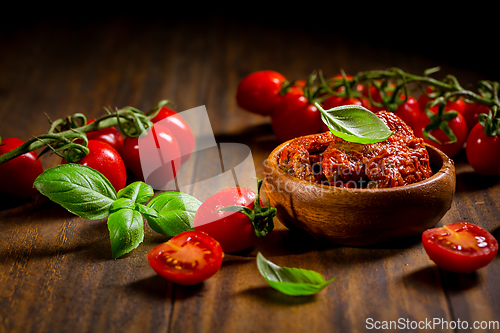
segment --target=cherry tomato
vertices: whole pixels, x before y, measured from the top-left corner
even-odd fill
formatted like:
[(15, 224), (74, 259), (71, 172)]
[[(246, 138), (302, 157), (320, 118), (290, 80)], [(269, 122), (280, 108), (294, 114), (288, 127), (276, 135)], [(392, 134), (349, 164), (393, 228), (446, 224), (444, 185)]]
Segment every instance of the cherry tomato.
[(163, 278), (171, 282), (183, 285), (192, 285), (197, 284), (213, 276), (220, 268), (222, 264), (224, 254), (220, 245), (217, 241), (205, 233), (194, 231), (186, 231), (175, 236), (168, 241), (153, 248), (148, 254), (148, 261), (153, 270)]
[(166, 107), (162, 107), (157, 114), (152, 120), (153, 123), (157, 123), (161, 120), (161, 124), (168, 128), (178, 143), (181, 155), (181, 163), (185, 163), (189, 158), (194, 150), (195, 144), (195, 138), (193, 133), (189, 125), (183, 117), (179, 114), (173, 110)]
[(239, 212), (221, 211), (216, 211), (222, 208), (235, 205), (248, 207), (249, 209), (253, 209), (256, 196), (255, 192), (246, 188), (232, 187), (220, 191), (213, 195), (203, 202), (195, 213), (194, 222), (194, 226), (196, 231), (204, 232), (216, 239), (221, 245), (224, 251), (228, 253), (237, 252), (247, 249), (254, 244), (257, 238), (251, 220), (243, 213)]
[(486, 135), (483, 126), (479, 123), (477, 123), (468, 135), (466, 146), (466, 155), (469, 163), (476, 173), (487, 175), (491, 175), (500, 174), (500, 135), (490, 136)]
[(320, 113), (316, 106), (309, 102), (305, 96), (301, 93), (295, 92), (287, 92), (276, 106), (274, 111), (271, 116), (271, 123), (273, 131), (278, 139), (283, 142), (297, 137), (316, 133), (321, 130), (321, 122), (322, 124)]
[(261, 115), (270, 115), (273, 111), (275, 106), (281, 99), (280, 90), (283, 83), (286, 79), (283, 75), (275, 71), (267, 70), (262, 70), (249, 74), (241, 80), (237, 88), (236, 100), (238, 105), (243, 109)]
[(456, 136), (457, 141), (453, 143), (446, 143), (450, 141), (445, 133), (439, 128), (435, 129), (430, 132), (431, 135), (441, 142), (441, 145), (424, 137), (423, 133), (424, 129), (430, 122), (430, 121), (425, 112), (421, 112), (421, 114), (415, 125), (414, 130), (415, 135), (424, 139), (425, 142), (436, 147), (445, 153), (448, 157), (452, 158), (462, 150), (467, 138), (467, 125), (465, 120), (461, 113), (458, 113), (457, 116), (448, 122), (450, 128)]
[[(124, 142), (124, 140), (122, 136), (116, 128), (112, 127), (108, 127), (103, 129), (87, 133), (88, 140), (95, 140), (105, 142), (109, 144), (119, 153), (120, 153), (122, 147)], [(87, 121), (87, 125), (95, 121), (95, 119)]]
[[(417, 100), (420, 106), (420, 108), (423, 112), (428, 102), (432, 101), (433, 99), (427, 96), (423, 93), (418, 97), (418, 99)], [(435, 90), (431, 87), (427, 87), (424, 91), (428, 94), (432, 94), (434, 91)]]
[(430, 259), (440, 267), (451, 272), (462, 273), (470, 273), (489, 264), (497, 254), (498, 248), (498, 243), (494, 237), (486, 230), (474, 224), (463, 222), (458, 222), (442, 227), (430, 229), (423, 232), (422, 237), (423, 246)]
[[(126, 166), (139, 180), (144, 181), (156, 189), (160, 189), (175, 177), (181, 165), (181, 155), (178, 143), (170, 130), (161, 123), (156, 123), (145, 135), (138, 138), (127, 137), (122, 148), (122, 156)], [(147, 180), (143, 177), (146, 172)], [(143, 166), (146, 167), (143, 171)]]
[(420, 106), (417, 100), (413, 97), (409, 96), (405, 102), (399, 105), (396, 111), (395, 110), (395, 114), (399, 117), (409, 126), (413, 129), (415, 126), (421, 114)]
[[(365, 98), (361, 98), (349, 97), (351, 98), (335, 96), (331, 96), (323, 102), (322, 106), (324, 110), (328, 110), (338, 106), (349, 105), (359, 105), (369, 109), (371, 108), (370, 103)], [(326, 124), (321, 120), (321, 128), (324, 132), (329, 130)]]
[[(0, 196), (8, 198), (25, 199), (35, 195), (39, 192), (33, 188), (33, 183), (38, 176), (43, 172), (43, 167), (36, 153), (32, 151), (0, 164)], [(0, 156), (18, 147), (25, 142), (23, 140), (16, 138), (6, 138), (1, 140), (0, 145)]]
[[(127, 179), (126, 170), (123, 160), (117, 151), (110, 145), (108, 143), (96, 140), (89, 140), (87, 146), (89, 150), (89, 154), (78, 161), (77, 164), (87, 166), (98, 171), (106, 177), (117, 191), (125, 187)], [(67, 160), (62, 159), (62, 164), (67, 164)]]
[(488, 114), (490, 110), (488, 106), (481, 104), (473, 103), (469, 103), (466, 107), (464, 113), (464, 117), (467, 123), (468, 131), (469, 132), (471, 131), (478, 122), (479, 115), (483, 113)]
[[(334, 84), (332, 85), (337, 85), (344, 82), (344, 78), (342, 74), (337, 74), (332, 77), (332, 78), (328, 80)], [(364, 88), (363, 84), (358, 84), (354, 90), (357, 92), (362, 92)], [(335, 89), (336, 92), (340, 92), (345, 91), (345, 86), (341, 86)], [(353, 80), (353, 76), (351, 75), (346, 75), (345, 78), (348, 82), (352, 82)]]
[[(373, 85), (369, 85), (369, 87), (363, 90), (362, 93), (365, 98), (369, 101), (371, 100), (376, 103), (381, 103), (383, 102), (382, 97), (379, 90)], [(381, 111), (382, 110), (386, 110), (386, 107), (382, 106), (381, 107), (373, 105), (370, 105), (370, 110), (373, 112)], [(395, 87), (396, 86), (392, 83), (391, 83), (383, 90), (389, 94), (392, 94), (393, 91)]]

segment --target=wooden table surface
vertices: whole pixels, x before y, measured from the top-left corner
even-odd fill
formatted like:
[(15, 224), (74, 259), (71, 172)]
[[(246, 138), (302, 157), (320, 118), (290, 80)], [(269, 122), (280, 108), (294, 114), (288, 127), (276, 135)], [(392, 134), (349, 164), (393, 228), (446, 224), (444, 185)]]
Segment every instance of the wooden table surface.
[[(438, 320), (450, 322), (449, 327), (435, 326), (435, 332), (487, 332), (495, 329), (470, 330), (474, 323), (498, 325), (500, 320), (500, 262), (498, 255), (490, 265), (472, 274), (454, 274), (438, 269), (428, 258), (418, 237), (394, 243), (367, 247), (350, 247), (319, 244), (306, 236), (289, 231), (275, 218), (276, 230), (245, 253), (225, 256), (222, 268), (215, 276), (198, 285), (187, 287), (172, 284), (160, 278), (149, 266), (146, 257), (149, 249), (167, 239), (147, 227), (144, 242), (130, 254), (117, 260), (112, 259), (106, 220), (89, 221), (76, 217), (41, 195), (28, 202), (0, 202), (0, 332), (359, 332), (370, 331), (370, 323), (390, 321), (406, 324), (393, 331), (425, 331), (429, 326), (414, 328)], [(289, 78), (305, 78), (315, 69), (334, 76), (341, 69), (352, 74), (366, 70), (399, 67), (408, 72), (418, 74), (431, 67), (441, 66), (441, 73), (454, 75), (465, 84), (473, 84), (482, 79), (498, 80), (498, 70), (472, 56), (471, 50), (461, 57), (456, 54), (431, 54), (418, 45), (378, 43), (372, 38), (255, 21), (202, 15), (184, 19), (154, 18), (115, 15), (87, 20), (30, 20), (2, 26), (0, 37), (0, 137), (14, 136), (25, 140), (48, 131), (47, 115), (54, 120), (80, 111), (93, 118), (104, 114), (104, 107), (122, 107), (128, 105), (147, 110), (163, 99), (171, 100), (178, 111), (205, 105), (217, 142), (239, 142), (250, 146), (258, 177), (262, 176), (264, 160), (279, 142), (273, 136), (269, 119), (242, 111), (236, 105), (235, 94), (238, 81), (251, 72), (263, 69), (277, 70)], [(478, 224), (500, 238), (500, 178), (475, 175), (463, 155), (456, 156), (457, 188), (452, 207), (439, 224), (465, 221)], [(335, 282), (316, 295), (307, 297), (286, 296), (271, 288), (257, 271), (255, 256), (259, 251), (278, 265), (316, 270), (326, 278), (336, 278)], [(48, 155), (41, 158), (45, 168), (57, 165), (58, 159)], [(204, 189), (194, 186), (190, 194), (202, 197)], [(203, 180), (205, 169), (198, 168), (195, 175)]]

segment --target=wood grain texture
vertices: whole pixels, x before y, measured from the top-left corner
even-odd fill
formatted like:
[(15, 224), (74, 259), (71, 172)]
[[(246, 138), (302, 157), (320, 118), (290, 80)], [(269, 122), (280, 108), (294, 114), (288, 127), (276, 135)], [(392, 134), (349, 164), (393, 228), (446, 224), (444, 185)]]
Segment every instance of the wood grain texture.
[[(276, 230), (243, 253), (226, 255), (222, 268), (214, 277), (197, 286), (187, 287), (174, 285), (159, 278), (149, 266), (146, 257), (148, 250), (166, 239), (146, 227), (144, 243), (124, 258), (112, 260), (106, 220), (90, 221), (73, 216), (41, 196), (25, 202), (1, 202), (0, 215), (0, 332), (365, 332), (367, 318), (382, 321), (423, 321), (438, 318), (449, 321), (500, 321), (500, 263), (498, 255), (489, 266), (469, 275), (459, 275), (441, 271), (427, 257), (418, 237), (366, 247), (354, 247), (320, 244), (309, 236), (288, 230), (275, 218)], [(104, 114), (103, 108), (131, 105), (146, 111), (162, 99), (170, 99), (178, 112), (205, 104), (217, 142), (241, 142), (251, 149), (257, 176), (262, 177), (265, 159), (278, 144), (270, 129), (270, 120), (239, 110), (234, 98), (238, 81), (253, 70), (274, 69), (291, 78), (304, 78), (317, 68), (334, 75), (342, 68), (348, 73), (395, 66), (412, 73), (421, 73), (427, 68), (440, 65), (444, 74), (453, 73), (464, 84), (495, 78), (469, 64), (458, 67), (455, 62), (430, 58), (403, 48), (357, 39), (331, 31), (316, 31), (219, 16), (191, 16), (178, 14), (184, 18), (117, 16), (81, 21), (61, 20), (17, 21), (16, 27), (2, 28), (0, 38), (0, 137), (15, 136), (25, 140), (49, 129), (45, 113), (54, 120), (79, 111), (93, 117)], [(452, 207), (438, 224), (465, 221), (478, 224), (500, 238), (500, 177), (479, 177), (473, 173), (463, 154), (456, 156), (457, 188)], [(336, 281), (317, 295), (308, 297), (290, 297), (273, 290), (258, 273), (254, 257), (259, 252), (278, 265), (313, 269)], [(187, 167), (193, 171), (193, 184), (187, 192), (202, 199), (210, 189), (196, 183), (217, 173), (219, 166), (202, 166), (201, 155)], [(55, 166), (59, 160), (47, 154), (42, 159), (43, 167)], [(442, 332), (468, 332), (447, 328)]]

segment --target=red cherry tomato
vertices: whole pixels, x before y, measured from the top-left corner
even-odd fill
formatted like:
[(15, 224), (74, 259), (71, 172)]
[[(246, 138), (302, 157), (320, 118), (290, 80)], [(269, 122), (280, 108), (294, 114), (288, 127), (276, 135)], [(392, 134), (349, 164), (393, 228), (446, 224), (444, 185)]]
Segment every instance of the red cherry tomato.
[(195, 231), (186, 231), (175, 236), (168, 241), (153, 248), (148, 254), (148, 261), (153, 270), (163, 278), (171, 282), (183, 285), (192, 285), (197, 284), (211, 277), (220, 269), (223, 259), (224, 254), (220, 245), (216, 240), (206, 234)]
[[(8, 198), (25, 199), (35, 195), (39, 192), (33, 188), (33, 183), (38, 176), (43, 172), (43, 167), (36, 153), (32, 151), (0, 164), (0, 196)], [(23, 140), (16, 138), (6, 138), (1, 140), (0, 145), (0, 156), (18, 147), (24, 143)]]
[[(324, 110), (328, 110), (338, 106), (349, 105), (359, 105), (364, 107), (368, 109), (371, 109), (370, 103), (366, 99), (362, 98), (358, 98), (352, 97), (349, 98), (336, 96), (331, 96), (323, 102), (322, 106)], [(326, 124), (321, 120), (321, 128), (324, 132), (329, 130)]]
[(394, 114), (399, 117), (409, 126), (413, 129), (415, 126), (421, 114), (420, 106), (417, 100), (409, 95), (406, 102), (400, 104)]
[[(160, 189), (175, 177), (181, 165), (181, 155), (178, 143), (171, 131), (160, 123), (156, 123), (146, 135), (138, 138), (127, 137), (122, 148), (122, 156), (126, 166), (139, 180), (144, 181), (156, 189)], [(144, 173), (147, 173), (147, 179), (144, 178)], [(143, 165), (148, 167), (143, 171)]]
[[(417, 100), (420, 106), (420, 108), (423, 112), (428, 102), (432, 101), (433, 99), (427, 96), (426, 94), (422, 93), (418, 98)], [(432, 94), (434, 91), (435, 90), (431, 87), (427, 87), (424, 91), (428, 94)]]
[(276, 106), (274, 111), (271, 116), (271, 122), (273, 131), (278, 139), (283, 142), (297, 137), (316, 133), (320, 131), (321, 127), (321, 119), (320, 112), (315, 105), (311, 104), (303, 94), (295, 92), (290, 92), (285, 94), (280, 102)]
[(181, 155), (181, 163), (185, 163), (189, 158), (194, 150), (195, 144), (195, 138), (193, 133), (189, 125), (183, 117), (179, 114), (173, 110), (166, 107), (162, 107), (157, 114), (152, 120), (153, 124), (161, 121), (161, 124), (168, 128), (178, 143)]
[(491, 175), (500, 174), (500, 135), (490, 136), (486, 135), (484, 128), (480, 123), (477, 123), (468, 135), (466, 146), (466, 155), (469, 163), (475, 172), (484, 175)]
[(498, 250), (498, 243), (494, 237), (486, 230), (474, 224), (463, 222), (458, 222), (442, 227), (430, 229), (423, 232), (422, 237), (423, 246), (430, 259), (436, 263), (439, 267), (452, 272), (461, 273), (470, 273), (487, 265), (491, 262), (496, 255)]
[[(125, 187), (127, 179), (126, 170), (123, 160), (117, 151), (110, 145), (105, 142), (94, 140), (89, 140), (87, 146), (89, 150), (89, 154), (78, 161), (77, 164), (87, 166), (98, 171), (106, 177), (117, 191), (118, 191)], [(67, 160), (62, 159), (62, 164), (67, 164)]]
[(238, 105), (243, 109), (261, 115), (270, 115), (273, 111), (275, 106), (281, 99), (280, 90), (283, 83), (286, 79), (283, 75), (275, 71), (267, 70), (263, 70), (252, 73), (243, 78), (240, 82), (237, 88), (236, 100)]
[(468, 131), (469, 132), (473, 129), (476, 124), (478, 123), (479, 115), (483, 113), (488, 114), (490, 110), (488, 106), (481, 104), (473, 103), (471, 103), (466, 106), (464, 113), (464, 117), (467, 123)]
[[(363, 90), (362, 94), (367, 100), (369, 102), (371, 97), (372, 102), (379, 103), (379, 104), (383, 102), (382, 97), (379, 90), (373, 85), (369, 85), (369, 87)], [(383, 106), (379, 107), (374, 105), (370, 105), (370, 110), (373, 112), (381, 111), (382, 110), (386, 110), (386, 107)], [(388, 87), (386, 87), (384, 91), (389, 94), (392, 94), (393, 90), (394, 90), (395, 86), (393, 83), (389, 83)]]
[[(122, 136), (116, 128), (112, 127), (108, 127), (103, 129), (87, 133), (88, 140), (95, 140), (105, 142), (109, 144), (119, 153), (120, 153), (122, 147), (124, 142), (124, 140)], [(95, 121), (95, 119), (87, 121), (87, 125)]]
[(445, 133), (439, 128), (433, 130), (429, 133), (442, 143), (440, 144), (423, 137), (424, 128), (430, 123), (430, 121), (425, 112), (422, 112), (418, 120), (415, 125), (414, 130), (415, 135), (424, 139), (425, 142), (436, 147), (445, 153), (448, 157), (452, 158), (462, 150), (467, 138), (467, 125), (465, 120), (461, 113), (458, 113), (456, 117), (449, 121), (448, 124), (458, 140), (454, 143), (446, 143), (450, 141)]
[(194, 222), (194, 226), (196, 231), (204, 232), (216, 239), (221, 245), (224, 251), (228, 253), (237, 252), (247, 249), (254, 244), (257, 238), (251, 221), (246, 215), (240, 212), (216, 211), (222, 208), (235, 205), (240, 206), (244, 206), (253, 209), (256, 196), (255, 192), (246, 188), (235, 187), (225, 189), (213, 195), (203, 202), (195, 213)]

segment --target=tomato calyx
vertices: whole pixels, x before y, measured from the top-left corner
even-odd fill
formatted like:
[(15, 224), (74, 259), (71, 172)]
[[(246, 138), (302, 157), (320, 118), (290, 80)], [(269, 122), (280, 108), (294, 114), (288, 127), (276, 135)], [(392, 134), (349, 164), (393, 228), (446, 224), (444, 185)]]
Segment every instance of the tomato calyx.
[[(423, 129), (422, 133), (424, 137), (438, 144), (442, 144), (437, 138), (433, 136), (430, 132), (438, 128), (442, 130), (444, 134), (448, 137), (449, 141), (445, 142), (447, 144), (451, 144), (457, 142), (457, 138), (455, 134), (449, 125), (449, 122), (458, 116), (458, 111), (454, 110), (445, 110), (446, 104), (445, 100), (441, 96), (435, 100), (429, 103), (429, 105), (425, 108), (425, 112), (430, 121), (428, 125)], [(431, 108), (437, 105), (438, 106), (437, 111), (433, 112)]]
[(269, 202), (267, 207), (262, 207), (260, 199), (260, 189), (262, 185), (263, 180), (257, 178), (257, 189), (256, 196), (253, 209), (244, 206), (236, 205), (224, 207), (213, 212), (215, 213), (221, 211), (239, 212), (245, 214), (250, 220), (253, 226), (255, 234), (259, 237), (263, 237), (270, 233), (274, 228), (274, 224), (273, 219), (277, 212), (276, 208), (271, 207), (271, 205)]

